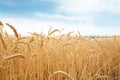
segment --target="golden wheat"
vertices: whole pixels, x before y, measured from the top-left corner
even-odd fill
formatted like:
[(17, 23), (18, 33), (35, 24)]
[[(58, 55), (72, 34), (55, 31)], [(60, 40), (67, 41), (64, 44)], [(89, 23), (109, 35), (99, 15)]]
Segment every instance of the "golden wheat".
[(18, 42), (13, 43), (17, 45), (18, 44), (23, 44), (27, 45), (28, 49), (28, 50), (30, 53), (31, 55), (31, 51), (30, 46), (32, 44), (22, 41), (16, 41)]
[(7, 23), (5, 24), (8, 25), (13, 31), (17, 39), (19, 37), (17, 31), (11, 24)]
[[(81, 36), (80, 32), (77, 33), (76, 36), (70, 34), (73, 32), (71, 32), (64, 34), (61, 33), (61, 30), (56, 29), (52, 30), (51, 26), (48, 32), (48, 35), (36, 33), (29, 33), (32, 35), (24, 37), (22, 36), (18, 36), (17, 30), (16, 33), (14, 27), (10, 28), (14, 31), (15, 35), (14, 37), (9, 35), (8, 33), (4, 35), (0, 34), (0, 66), (0, 80), (119, 80), (120, 76), (120, 37), (118, 36), (106, 37), (102, 37), (96, 36), (98, 37), (92, 36)], [(56, 32), (60, 33), (60, 35), (56, 35), (54, 33)], [(18, 39), (13, 39), (16, 37)], [(1, 21), (0, 25), (2, 25)], [(11, 26), (10, 24), (9, 27)]]
[(16, 54), (12, 55), (4, 57), (4, 60), (8, 60), (16, 58), (20, 58), (25, 59), (25, 56), (22, 54)]
[(51, 77), (56, 74), (62, 74), (67, 77), (69, 78), (67, 79), (74, 80), (74, 78), (70, 76), (71, 75), (63, 71), (56, 71), (50, 75), (46, 80), (47, 80)]
[(2, 34), (0, 32), (0, 39), (2, 43), (4, 49), (6, 50), (7, 49), (4, 41), (3, 38)]
[(3, 24), (0, 20), (0, 32), (3, 37)]
[(6, 70), (6, 68), (0, 65), (0, 70), (3, 69), (1, 70)]
[(60, 30), (56, 29), (48, 33), (48, 36), (52, 35), (53, 33), (58, 31)]
[(3, 24), (0, 20), (0, 25), (4, 25)]

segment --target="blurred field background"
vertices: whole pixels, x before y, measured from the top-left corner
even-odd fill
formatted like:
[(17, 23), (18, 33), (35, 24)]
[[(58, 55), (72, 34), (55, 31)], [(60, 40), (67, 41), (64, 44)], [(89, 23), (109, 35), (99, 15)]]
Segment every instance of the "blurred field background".
[(4, 30), (4, 26), (1, 21), (0, 24), (0, 74), (0, 80), (119, 80), (120, 78), (120, 37), (115, 35), (113, 36), (102, 36), (104, 37), (96, 36), (81, 36), (79, 32), (72, 36), (72, 31), (62, 35), (62, 31), (60, 35), (55, 35), (56, 32), (60, 32), (60, 30), (58, 29), (54, 29), (56, 30), (50, 28), (47, 35), (43, 33), (30, 33), (29, 32), (30, 36), (23, 36), (16, 32), (18, 31), (10, 24), (8, 23), (5, 24), (14, 32), (14, 35), (9, 35), (5, 29)]

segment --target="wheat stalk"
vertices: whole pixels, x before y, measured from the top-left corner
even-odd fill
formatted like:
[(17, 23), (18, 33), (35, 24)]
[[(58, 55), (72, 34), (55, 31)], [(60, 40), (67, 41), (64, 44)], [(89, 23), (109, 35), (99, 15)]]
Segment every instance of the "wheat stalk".
[(1, 35), (3, 35), (3, 31), (1, 25), (0, 26), (0, 31)]
[(0, 38), (4, 49), (6, 50), (7, 49), (5, 43), (1, 34), (0, 32)]
[(48, 36), (51, 31), (52, 27), (50, 26), (48, 33)]
[(3, 24), (0, 20), (0, 32), (3, 37), (3, 28), (2, 30), (3, 26)]
[(56, 74), (60, 74), (59, 73), (64, 75), (70, 79), (70, 80), (74, 80), (74, 78), (67, 73), (63, 71), (57, 71), (53, 73), (45, 80), (47, 80), (51, 77)]
[(0, 32), (3, 37), (3, 30), (4, 28), (4, 33), (8, 38), (9, 36), (3, 25), (3, 24), (0, 20)]
[(26, 32), (29, 34), (37, 36), (41, 36), (42, 35), (35, 32), (33, 33), (30, 32)]
[(77, 31), (79, 37), (80, 36), (81, 38), (81, 35), (79, 31)]
[(16, 37), (17, 38), (18, 38), (18, 34), (16, 29), (14, 27), (8, 23), (5, 24), (8, 25), (13, 31)]
[(98, 80), (108, 80), (109, 76), (99, 76), (94, 79)]
[(4, 60), (9, 60), (15, 58), (19, 58), (17, 57), (25, 59), (25, 56), (22, 54), (15, 54), (13, 55), (12, 55), (4, 57)]
[(52, 35), (53, 33), (58, 31), (60, 30), (56, 29), (48, 33), (48, 36)]
[(28, 37), (21, 37), (16, 40), (17, 41), (21, 41), (19, 40), (30, 38)]
[(74, 32), (70, 32), (66, 35), (71, 36), (69, 35), (73, 33)]
[(32, 36), (28, 42), (30, 43), (34, 41), (35, 40), (34, 37), (33, 38)]

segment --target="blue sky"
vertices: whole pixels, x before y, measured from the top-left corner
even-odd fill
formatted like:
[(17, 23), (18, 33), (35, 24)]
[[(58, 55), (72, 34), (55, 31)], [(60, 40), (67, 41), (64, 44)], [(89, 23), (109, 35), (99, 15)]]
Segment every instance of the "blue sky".
[(0, 0), (0, 21), (3, 21), (4, 23), (8, 22), (14, 25), (19, 31), (19, 33), (23, 33), (32, 32), (34, 31), (39, 33), (42, 31), (46, 33), (51, 25), (53, 28), (54, 29), (63, 29), (64, 27), (64, 32), (76, 31), (78, 30), (80, 31), (82, 35), (120, 35), (120, 0)]

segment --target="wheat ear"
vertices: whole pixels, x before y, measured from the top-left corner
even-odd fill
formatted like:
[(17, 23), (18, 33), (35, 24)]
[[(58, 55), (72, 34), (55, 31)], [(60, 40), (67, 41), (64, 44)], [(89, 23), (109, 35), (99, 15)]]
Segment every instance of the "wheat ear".
[(2, 44), (5, 50), (6, 48), (7, 50), (5, 43), (1, 34), (0, 32), (0, 37)]
[(47, 80), (52, 76), (56, 74), (60, 74), (59, 73), (64, 75), (69, 78), (71, 79), (69, 80), (74, 80), (74, 78), (67, 73), (63, 71), (57, 71), (55, 72), (49, 76), (46, 80)]
[(25, 59), (25, 56), (22, 54), (15, 54), (13, 55), (12, 55), (4, 57), (4, 60), (9, 60), (15, 58), (19, 58), (17, 57)]
[(3, 34), (3, 24), (0, 20), (0, 32), (2, 36)]
[(58, 31), (60, 30), (56, 29), (48, 33), (48, 36), (52, 35), (53, 33)]
[(16, 29), (14, 27), (8, 23), (5, 24), (8, 25), (13, 31), (16, 37), (17, 38), (18, 38), (18, 34)]

